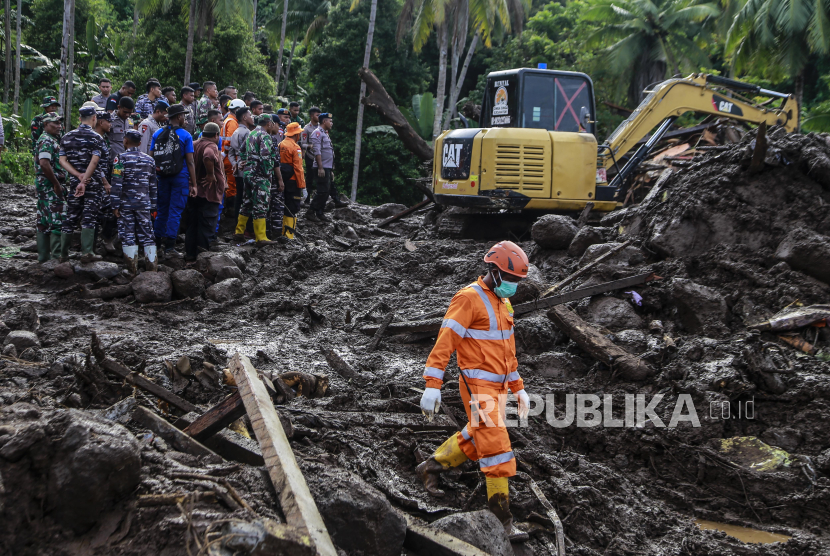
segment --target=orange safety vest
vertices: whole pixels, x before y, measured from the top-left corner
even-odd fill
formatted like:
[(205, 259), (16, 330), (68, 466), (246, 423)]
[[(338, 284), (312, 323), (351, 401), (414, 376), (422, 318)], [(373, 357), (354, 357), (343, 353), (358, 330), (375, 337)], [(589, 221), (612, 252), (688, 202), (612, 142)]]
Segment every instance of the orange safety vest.
[(296, 182), (299, 189), (305, 189), (306, 187), (302, 162), (302, 149), (292, 137), (287, 136), (279, 143), (280, 163), (291, 164), (294, 169), (294, 176), (293, 178)]

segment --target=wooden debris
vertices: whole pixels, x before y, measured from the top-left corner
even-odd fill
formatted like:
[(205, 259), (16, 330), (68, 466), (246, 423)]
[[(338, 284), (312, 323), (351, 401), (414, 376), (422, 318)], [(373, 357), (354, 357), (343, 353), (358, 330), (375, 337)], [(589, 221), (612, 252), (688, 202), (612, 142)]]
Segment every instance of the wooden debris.
[(546, 297), (555, 291), (563, 287), (571, 282), (575, 279), (584, 274), (589, 270), (593, 268), (601, 262), (609, 258), (630, 244), (632, 240), (628, 240), (619, 244), (602, 255), (592, 262), (581, 268), (547, 290), (543, 293), (542, 297)]
[(626, 379), (636, 381), (643, 380), (656, 372), (651, 366), (638, 357), (629, 353), (612, 342), (592, 326), (566, 307), (560, 305), (553, 307), (546, 314), (556, 327), (570, 338), (582, 349), (601, 362), (609, 366)]
[(367, 349), (368, 352), (374, 351), (377, 347), (379, 343), (381, 338), (394, 317), (394, 313), (391, 312), (386, 315), (375, 333), (375, 334)]
[(200, 412), (199, 408), (193, 404), (185, 400), (141, 375), (132, 371), (128, 368), (120, 363), (106, 356), (96, 333), (92, 334), (92, 353), (100, 366), (106, 370), (123, 378), (128, 383), (152, 394), (162, 400), (186, 412)]
[(223, 486), (237, 504), (253, 514), (256, 514), (252, 507), (243, 499), (226, 478), (218, 477), (196, 473), (174, 472), (171, 477), (178, 478), (187, 478), (215, 482)]
[(324, 348), (321, 350), (330, 368), (346, 380), (359, 380), (361, 377), (360, 373), (357, 371), (350, 365), (332, 348)]
[(487, 553), (478, 548), (440, 530), (421, 524), (407, 514), (402, 514), (406, 520), (407, 524), (406, 536), (404, 542), (404, 548), (417, 554), (428, 554), (432, 556), (489, 556)]
[(325, 396), (328, 392), (330, 382), (328, 376), (294, 371), (290, 372), (281, 373), (278, 378), (286, 386), (295, 390), (297, 397), (305, 397), (311, 399)]
[(755, 141), (755, 146), (750, 164), (747, 169), (750, 174), (754, 174), (758, 173), (764, 169), (766, 153), (767, 153), (766, 122), (762, 121), (757, 130)]
[(587, 202), (586, 205), (578, 218), (577, 222), (576, 224), (578, 228), (582, 228), (587, 222), (590, 213), (594, 206), (594, 202)]
[(377, 228), (381, 228), (404, 217), (425, 207), (434, 201), (430, 199), (425, 199), (419, 203), (400, 212), (388, 218), (377, 224)]
[(240, 394), (237, 392), (226, 398), (203, 414), (189, 425), (183, 429), (184, 433), (199, 441), (210, 437), (236, 420), (245, 415), (245, 409)]
[(132, 295), (133, 291), (131, 284), (127, 284), (98, 288), (100, 289), (90, 290), (84, 286), (83, 289), (83, 298), (90, 299), (96, 298), (104, 300)]
[(807, 354), (814, 355), (817, 351), (814, 345), (811, 344), (798, 335), (779, 335), (778, 338), (789, 345)]
[(239, 387), (239, 391), (262, 451), (265, 464), (277, 493), (287, 524), (308, 533), (318, 553), (322, 556), (337, 556), (337, 553), (295, 458), (278, 416), (264, 385), (247, 357), (237, 353), (230, 362), (230, 368)]
[(520, 471), (520, 476), (529, 482), (531, 490), (545, 509), (548, 517), (554, 526), (556, 532), (557, 550), (557, 556), (565, 556), (565, 548), (564, 531), (561, 520), (559, 518), (557, 513), (537, 484), (530, 476)]
[(748, 328), (764, 331), (774, 331), (778, 332), (796, 329), (809, 326), (825, 327), (830, 320), (830, 305), (826, 304), (814, 305), (794, 309), (788, 308), (778, 313), (765, 321), (748, 325)]
[[(385, 330), (385, 335), (392, 335), (412, 333), (430, 332), (434, 332), (440, 329), (443, 322), (443, 318), (432, 319), (406, 322), (392, 323), (388, 324)], [(375, 335), (381, 326), (375, 324), (364, 326), (359, 329), (361, 333), (369, 335)]]
[(300, 415), (312, 415), (327, 426), (338, 427), (375, 427), (400, 429), (405, 428), (415, 431), (434, 431), (439, 430), (456, 431), (460, 428), (446, 415), (442, 413), (435, 415), (433, 422), (427, 422), (421, 413), (391, 413), (352, 411), (330, 411), (314, 409), (313, 414), (305, 410), (286, 408), (290, 413)]
[(150, 430), (157, 435), (162, 438), (174, 449), (178, 451), (199, 457), (207, 456), (213, 459), (217, 462), (221, 462), (222, 458), (193, 438), (178, 429), (171, 423), (158, 416), (151, 411), (144, 407), (140, 406), (135, 409), (132, 415), (133, 421)]
[(199, 492), (185, 493), (184, 492), (164, 494), (147, 494), (138, 496), (138, 507), (150, 507), (183, 504), (186, 502), (198, 502), (217, 503), (216, 493), (212, 491), (203, 491)]

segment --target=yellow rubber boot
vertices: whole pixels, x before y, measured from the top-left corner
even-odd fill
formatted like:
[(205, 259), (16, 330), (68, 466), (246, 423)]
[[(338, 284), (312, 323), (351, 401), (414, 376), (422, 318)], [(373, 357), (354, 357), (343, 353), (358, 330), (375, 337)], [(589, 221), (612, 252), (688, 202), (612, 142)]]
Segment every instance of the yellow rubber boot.
[(294, 239), (294, 232), (296, 225), (296, 217), (283, 216), (283, 230), (282, 235), (289, 239)]
[(253, 219), (253, 227), (256, 240), (256, 245), (259, 246), (270, 245), (276, 242), (269, 241), (266, 234), (266, 219)]
[(243, 240), (245, 231), (249, 217), (244, 215), (239, 214), (237, 225), (235, 231), (234, 240), (239, 241)]
[(457, 435), (454, 434), (445, 441), (435, 452), (433, 458), (446, 469), (455, 467), (465, 462), (468, 458), (461, 449), (458, 442)]
[(513, 527), (513, 517), (510, 509), (508, 479), (507, 477), (485, 477), (487, 490), (488, 503), (488, 507), (496, 516), (501, 522), (508, 538), (513, 542), (525, 542), (529, 538), (528, 534)]

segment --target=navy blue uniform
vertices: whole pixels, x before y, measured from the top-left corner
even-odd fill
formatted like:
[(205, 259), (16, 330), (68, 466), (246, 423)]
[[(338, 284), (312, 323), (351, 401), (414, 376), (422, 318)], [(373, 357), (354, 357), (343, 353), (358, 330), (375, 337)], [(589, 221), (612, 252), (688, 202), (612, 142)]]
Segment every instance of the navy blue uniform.
[[(81, 229), (95, 229), (104, 193), (100, 170), (95, 170), (86, 185), (84, 194), (76, 198), (75, 193), (79, 184), (79, 179), (71, 175), (68, 179), (68, 193), (66, 205), (66, 216), (62, 223), (61, 231), (65, 234), (70, 234), (74, 232), (80, 223)], [(88, 125), (81, 123), (78, 128), (66, 134), (61, 141), (60, 156), (65, 156), (69, 164), (79, 173), (85, 173), (94, 156), (99, 157), (99, 168), (104, 159), (106, 148), (103, 138), (99, 135)]]

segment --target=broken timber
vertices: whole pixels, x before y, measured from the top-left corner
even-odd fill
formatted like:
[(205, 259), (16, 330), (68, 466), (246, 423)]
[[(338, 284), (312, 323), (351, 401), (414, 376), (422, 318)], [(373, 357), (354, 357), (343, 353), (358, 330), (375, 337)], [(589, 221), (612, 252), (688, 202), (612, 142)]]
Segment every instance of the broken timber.
[(394, 317), (394, 313), (390, 311), (384, 318), (377, 330), (372, 340), (367, 348), (368, 352), (374, 351), (377, 347), (379, 343), (381, 338)]
[(388, 218), (377, 224), (376, 228), (381, 228), (406, 216), (424, 207), (433, 202), (431, 199), (425, 199), (419, 203), (400, 212)]
[(557, 556), (565, 556), (564, 528), (554, 508), (548, 500), (537, 484), (530, 476), (523, 472), (520, 472), (520, 477), (526, 479), (529, 483), (531, 490), (545, 509), (547, 514), (548, 518), (554, 526), (556, 532), (557, 550)]
[(419, 523), (409, 515), (403, 514), (407, 524), (407, 528), (404, 543), (405, 548), (417, 554), (428, 554), (432, 556), (488, 556), (488, 554), (478, 548), (442, 531)]
[(178, 429), (172, 424), (157, 415), (143, 406), (138, 406), (134, 411), (132, 415), (133, 421), (145, 427), (163, 439), (173, 448), (177, 451), (199, 457), (207, 456), (219, 461), (223, 458), (209, 449), (193, 438)]
[(589, 270), (630, 244), (632, 240), (628, 240), (611, 249), (607, 252), (600, 256), (594, 261), (579, 269), (564, 279), (547, 290), (542, 295), (542, 297), (546, 297), (569, 283)]
[(299, 467), (266, 388), (247, 357), (237, 353), (230, 362), (230, 369), (233, 374), (252, 426), (261, 448), (266, 467), (279, 498), (281, 508), (286, 519), (287, 524), (309, 534), (318, 554), (322, 556), (337, 556), (337, 553)]
[(186, 412), (200, 412), (199, 408), (193, 404), (183, 399), (161, 386), (154, 383), (140, 374), (132, 371), (128, 368), (120, 363), (106, 356), (104, 352), (97, 334), (93, 333), (92, 338), (92, 352), (99, 365), (108, 371), (121, 377), (128, 383), (144, 390), (152, 394), (162, 400)]
[(245, 415), (245, 409), (239, 391), (229, 396), (200, 416), (183, 430), (183, 432), (200, 441), (208, 438)]

